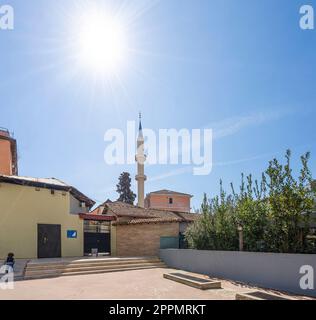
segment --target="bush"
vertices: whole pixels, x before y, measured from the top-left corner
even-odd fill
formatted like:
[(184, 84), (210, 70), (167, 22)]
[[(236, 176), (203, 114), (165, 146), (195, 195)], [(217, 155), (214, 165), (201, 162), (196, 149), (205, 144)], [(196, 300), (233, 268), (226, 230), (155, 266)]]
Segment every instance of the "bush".
[(220, 195), (208, 201), (205, 193), (201, 209), (201, 218), (187, 229), (185, 236), (190, 247), (203, 250), (238, 250), (238, 237), (237, 226), (243, 227), (244, 250), (289, 253), (315, 253), (315, 242), (310, 239), (309, 235), (311, 219), (310, 215), (315, 205), (315, 192), (311, 174), (308, 166), (309, 152), (301, 157), (302, 166), (298, 180), (293, 177), (290, 165), (291, 152), (287, 150), (286, 155), (286, 165), (282, 165), (275, 159), (269, 162), (269, 166), (263, 174), (260, 183), (257, 179), (253, 182), (252, 175), (246, 176), (246, 182), (242, 173), (241, 185), (237, 194), (231, 183), (232, 194), (226, 194), (220, 181)]

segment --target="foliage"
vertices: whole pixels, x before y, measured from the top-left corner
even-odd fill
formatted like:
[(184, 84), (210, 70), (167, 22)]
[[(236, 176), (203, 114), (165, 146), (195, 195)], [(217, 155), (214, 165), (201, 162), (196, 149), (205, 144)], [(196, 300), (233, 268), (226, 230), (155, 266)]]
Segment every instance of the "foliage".
[(118, 201), (125, 202), (125, 203), (133, 205), (136, 198), (136, 196), (131, 189), (131, 180), (130, 175), (128, 172), (124, 172), (120, 175), (119, 179), (119, 183), (117, 185), (117, 191), (119, 194), (119, 196)]
[(285, 155), (286, 161), (285, 165), (280, 164), (276, 158), (270, 161), (268, 168), (262, 175), (261, 181), (253, 180), (252, 174), (245, 177), (242, 173), (240, 189), (236, 192), (233, 184), (231, 184), (231, 194), (226, 194), (220, 181), (220, 195), (208, 200), (205, 193), (201, 209), (201, 218), (187, 229), (186, 238), (191, 248), (211, 250), (238, 250), (238, 226), (242, 226), (244, 245), (244, 250), (253, 251), (280, 252), (284, 253), (315, 252), (315, 246), (308, 241), (309, 228), (311, 221), (310, 215), (314, 206), (314, 198), (315, 194), (312, 190), (313, 183), (311, 173), (307, 164), (311, 154), (307, 153), (300, 158), (302, 166), (298, 178), (294, 178), (291, 167), (291, 153), (289, 149)]

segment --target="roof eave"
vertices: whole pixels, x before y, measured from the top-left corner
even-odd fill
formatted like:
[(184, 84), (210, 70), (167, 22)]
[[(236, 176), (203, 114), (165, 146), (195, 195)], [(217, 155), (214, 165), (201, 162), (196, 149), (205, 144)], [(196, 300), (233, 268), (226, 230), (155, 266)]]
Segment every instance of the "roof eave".
[(3, 176), (4, 175), (0, 176), (0, 182), (6, 183), (23, 186), (28, 186), (37, 188), (52, 189), (59, 191), (62, 191), (69, 192), (78, 200), (83, 202), (87, 204), (90, 209), (95, 203), (96, 202), (86, 196), (78, 190), (76, 188), (69, 186), (65, 186), (52, 184), (48, 184), (43, 182), (26, 180), (21, 179), (17, 179), (13, 177)]

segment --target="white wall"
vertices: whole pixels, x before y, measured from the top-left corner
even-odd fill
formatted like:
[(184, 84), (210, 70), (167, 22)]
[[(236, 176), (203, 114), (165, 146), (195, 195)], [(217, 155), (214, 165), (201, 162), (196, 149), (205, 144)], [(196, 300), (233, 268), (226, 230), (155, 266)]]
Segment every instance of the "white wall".
[(195, 250), (164, 249), (160, 250), (160, 258), (170, 267), (226, 279), (248, 283), (266, 288), (281, 290), (303, 295), (316, 296), (316, 277), (314, 277), (314, 290), (302, 290), (300, 287), (300, 280), (303, 275), (300, 272), (300, 268), (305, 265), (313, 266), (316, 273), (316, 255), (298, 254), (257, 253), (245, 252), (205, 251)]

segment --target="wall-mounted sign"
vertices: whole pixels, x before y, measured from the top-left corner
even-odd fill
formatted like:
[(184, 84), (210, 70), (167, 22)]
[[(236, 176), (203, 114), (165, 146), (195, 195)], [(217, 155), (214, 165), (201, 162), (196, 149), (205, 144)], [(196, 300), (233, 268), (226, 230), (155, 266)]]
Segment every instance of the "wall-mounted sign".
[(74, 239), (78, 238), (77, 237), (77, 231), (75, 230), (67, 230), (67, 238)]

